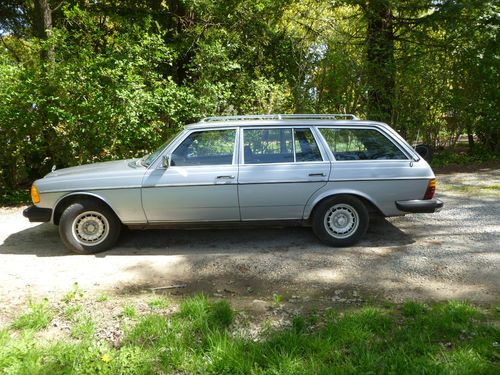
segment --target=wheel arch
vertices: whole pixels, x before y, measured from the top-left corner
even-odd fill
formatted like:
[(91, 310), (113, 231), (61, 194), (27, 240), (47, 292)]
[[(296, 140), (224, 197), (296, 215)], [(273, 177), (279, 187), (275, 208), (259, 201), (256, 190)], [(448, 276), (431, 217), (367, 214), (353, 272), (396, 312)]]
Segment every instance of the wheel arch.
[(307, 205), (304, 214), (304, 220), (310, 220), (313, 216), (315, 211), (320, 204), (326, 200), (333, 198), (331, 197), (341, 196), (345, 195), (354, 197), (359, 199), (366, 206), (368, 210), (370, 215), (385, 216), (381, 209), (377, 205), (372, 199), (365, 194), (361, 192), (357, 191), (342, 191), (328, 191), (316, 197), (311, 203)]
[(86, 192), (74, 192), (64, 195), (63, 197), (59, 198), (54, 206), (52, 222), (58, 226), (61, 215), (67, 207), (73, 203), (77, 202), (82, 199), (93, 200), (102, 204), (108, 207), (116, 216), (121, 222), (121, 219), (117, 213), (105, 198), (97, 194)]

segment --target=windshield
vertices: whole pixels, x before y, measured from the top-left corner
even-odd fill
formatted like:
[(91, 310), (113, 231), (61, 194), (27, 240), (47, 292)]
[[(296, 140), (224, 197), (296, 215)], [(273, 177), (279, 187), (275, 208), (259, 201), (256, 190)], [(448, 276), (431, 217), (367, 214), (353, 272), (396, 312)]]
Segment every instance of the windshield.
[(179, 135), (180, 131), (178, 131), (168, 138), (168, 140), (164, 143), (156, 150), (152, 153), (148, 155), (145, 155), (140, 161), (140, 163), (144, 166), (148, 167), (161, 153), (166, 147), (169, 144)]

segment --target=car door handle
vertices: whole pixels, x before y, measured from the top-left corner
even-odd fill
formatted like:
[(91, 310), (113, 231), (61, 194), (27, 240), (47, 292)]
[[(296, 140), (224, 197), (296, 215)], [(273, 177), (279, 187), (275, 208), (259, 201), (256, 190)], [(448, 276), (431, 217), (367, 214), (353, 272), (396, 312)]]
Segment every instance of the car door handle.
[(227, 175), (223, 176), (217, 176), (216, 179), (233, 179), (236, 177), (233, 175)]
[(327, 175), (324, 173), (310, 173), (309, 176), (312, 177), (324, 177)]

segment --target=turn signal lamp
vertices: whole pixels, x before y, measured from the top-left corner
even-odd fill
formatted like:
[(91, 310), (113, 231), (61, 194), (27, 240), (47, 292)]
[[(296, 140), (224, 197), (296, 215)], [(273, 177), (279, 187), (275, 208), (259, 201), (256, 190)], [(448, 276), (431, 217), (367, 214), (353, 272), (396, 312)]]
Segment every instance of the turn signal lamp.
[(33, 184), (31, 187), (31, 198), (34, 204), (38, 204), (40, 202), (40, 198), (39, 193), (35, 185)]
[(424, 196), (424, 200), (429, 200), (433, 198), (435, 193), (436, 187), (436, 179), (431, 179), (428, 184), (427, 189)]

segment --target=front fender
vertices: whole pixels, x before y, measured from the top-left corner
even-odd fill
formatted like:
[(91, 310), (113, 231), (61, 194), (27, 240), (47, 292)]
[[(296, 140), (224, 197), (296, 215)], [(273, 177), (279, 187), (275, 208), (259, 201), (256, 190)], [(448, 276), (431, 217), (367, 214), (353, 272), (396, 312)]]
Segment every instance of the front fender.
[(117, 189), (86, 191), (76, 191), (68, 193), (58, 197), (53, 206), (54, 208), (51, 220), (51, 222), (55, 223), (55, 215), (60, 213), (58, 209), (59, 206), (63, 201), (72, 197), (80, 196), (85, 197), (85, 196), (100, 200), (101, 201), (110, 207), (123, 224), (142, 224), (147, 222), (141, 203), (141, 193), (140, 188), (131, 188), (129, 189)]

